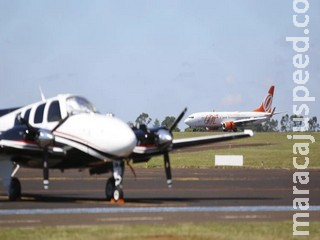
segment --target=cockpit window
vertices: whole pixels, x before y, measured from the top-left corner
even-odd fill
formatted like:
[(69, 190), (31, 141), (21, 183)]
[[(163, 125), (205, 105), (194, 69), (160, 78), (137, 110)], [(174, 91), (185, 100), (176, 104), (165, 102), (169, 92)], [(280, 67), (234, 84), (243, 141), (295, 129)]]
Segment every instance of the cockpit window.
[(59, 121), (61, 120), (61, 116), (60, 107), (59, 101), (53, 101), (50, 105), (49, 107), (48, 114), (47, 118), (48, 122), (52, 122)]
[(82, 97), (71, 97), (67, 99), (67, 112), (71, 115), (82, 113), (96, 113), (97, 111), (96, 109), (89, 101)]

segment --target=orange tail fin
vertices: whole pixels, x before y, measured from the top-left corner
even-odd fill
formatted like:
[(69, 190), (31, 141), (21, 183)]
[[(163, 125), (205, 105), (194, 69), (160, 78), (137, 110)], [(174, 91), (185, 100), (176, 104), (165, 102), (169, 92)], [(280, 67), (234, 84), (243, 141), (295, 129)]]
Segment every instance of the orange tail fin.
[(272, 85), (269, 89), (267, 96), (266, 96), (261, 104), (258, 108), (253, 110), (253, 111), (258, 112), (269, 112), (269, 114), (272, 110), (272, 103), (274, 92), (274, 88), (276, 88)]

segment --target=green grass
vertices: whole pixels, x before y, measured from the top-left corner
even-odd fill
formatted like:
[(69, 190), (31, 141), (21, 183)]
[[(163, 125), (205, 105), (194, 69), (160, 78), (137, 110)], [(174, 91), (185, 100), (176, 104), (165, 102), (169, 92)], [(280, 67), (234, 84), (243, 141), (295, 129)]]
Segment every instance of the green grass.
[[(320, 168), (320, 132), (314, 133), (281, 133), (276, 132), (272, 133), (256, 133), (254, 137), (225, 142), (227, 147), (223, 149), (209, 150), (194, 152), (181, 153), (177, 152), (171, 154), (171, 161), (172, 167), (179, 168), (187, 168), (191, 167), (202, 168), (209, 168), (214, 167), (214, 155), (244, 155), (244, 167), (257, 168), (283, 168), (294, 169), (293, 162), (293, 157), (298, 157), (298, 163), (303, 165), (305, 156), (293, 153), (293, 144), (299, 142), (309, 143), (309, 153), (307, 156), (310, 162), (308, 168)], [(296, 135), (312, 135), (316, 139), (315, 143), (312, 143), (308, 140), (289, 140), (286, 136), (291, 134)], [(163, 157), (155, 157), (148, 163), (147, 167), (163, 167)], [(190, 137), (208, 135), (213, 133), (176, 133), (174, 138)], [(239, 144), (252, 144), (254, 146), (234, 147)]]
[(83, 239), (87, 240), (122, 239), (153, 239), (160, 240), (164, 239), (175, 240), (191, 240), (205, 239), (228, 240), (272, 240), (277, 239), (281, 240), (296, 239), (302, 239), (315, 240), (320, 238), (320, 222), (310, 222), (309, 226), (299, 230), (309, 230), (309, 236), (293, 236), (292, 222), (242, 222), (238, 223), (234, 222), (216, 223), (200, 223), (202, 224), (192, 223), (176, 224), (172, 225), (166, 224), (121, 225), (94, 226), (76, 227), (53, 227), (23, 228), (2, 228), (0, 234), (0, 240), (10, 240), (14, 239), (33, 240), (43, 239), (50, 240), (79, 240)]

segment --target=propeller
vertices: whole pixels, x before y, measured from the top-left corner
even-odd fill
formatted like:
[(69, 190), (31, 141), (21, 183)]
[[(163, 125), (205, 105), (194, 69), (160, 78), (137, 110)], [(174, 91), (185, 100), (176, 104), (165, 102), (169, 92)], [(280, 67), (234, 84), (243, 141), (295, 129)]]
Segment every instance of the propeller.
[(163, 155), (164, 155), (164, 164), (166, 176), (167, 182), (168, 187), (171, 188), (172, 186), (172, 181), (171, 168), (169, 155), (168, 151), (165, 151)]
[(48, 147), (54, 143), (54, 139), (55, 139), (53, 132), (55, 131), (68, 119), (69, 115), (59, 121), (59, 122), (51, 131), (46, 129), (38, 129), (34, 127), (25, 119), (20, 115), (19, 114), (18, 119), (22, 124), (26, 125), (27, 129), (26, 133), (27, 135), (26, 137), (35, 141), (39, 146), (39, 147), (43, 149), (43, 181), (44, 189), (48, 190), (49, 186), (49, 176), (48, 157)]
[(161, 129), (156, 133), (158, 146), (159, 147), (163, 149), (164, 165), (168, 187), (171, 188), (172, 186), (172, 181), (171, 166), (170, 162), (169, 151), (171, 150), (173, 138), (172, 132), (177, 126), (185, 114), (187, 110), (187, 108), (185, 108), (180, 114), (169, 129)]
[(187, 108), (185, 108), (180, 114), (176, 120), (174, 122), (170, 128), (170, 133), (172, 133), (172, 131), (176, 128), (178, 124), (181, 120), (187, 111)]

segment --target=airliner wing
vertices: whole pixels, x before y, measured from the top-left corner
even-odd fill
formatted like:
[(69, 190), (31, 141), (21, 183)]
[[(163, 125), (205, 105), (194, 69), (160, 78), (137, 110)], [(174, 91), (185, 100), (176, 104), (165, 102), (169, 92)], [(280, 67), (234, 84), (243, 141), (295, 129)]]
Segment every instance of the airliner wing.
[(237, 126), (243, 126), (247, 124), (252, 124), (256, 122), (262, 122), (268, 119), (269, 118), (271, 117), (267, 116), (264, 116), (262, 117), (257, 117), (245, 119), (241, 119), (233, 121)]

